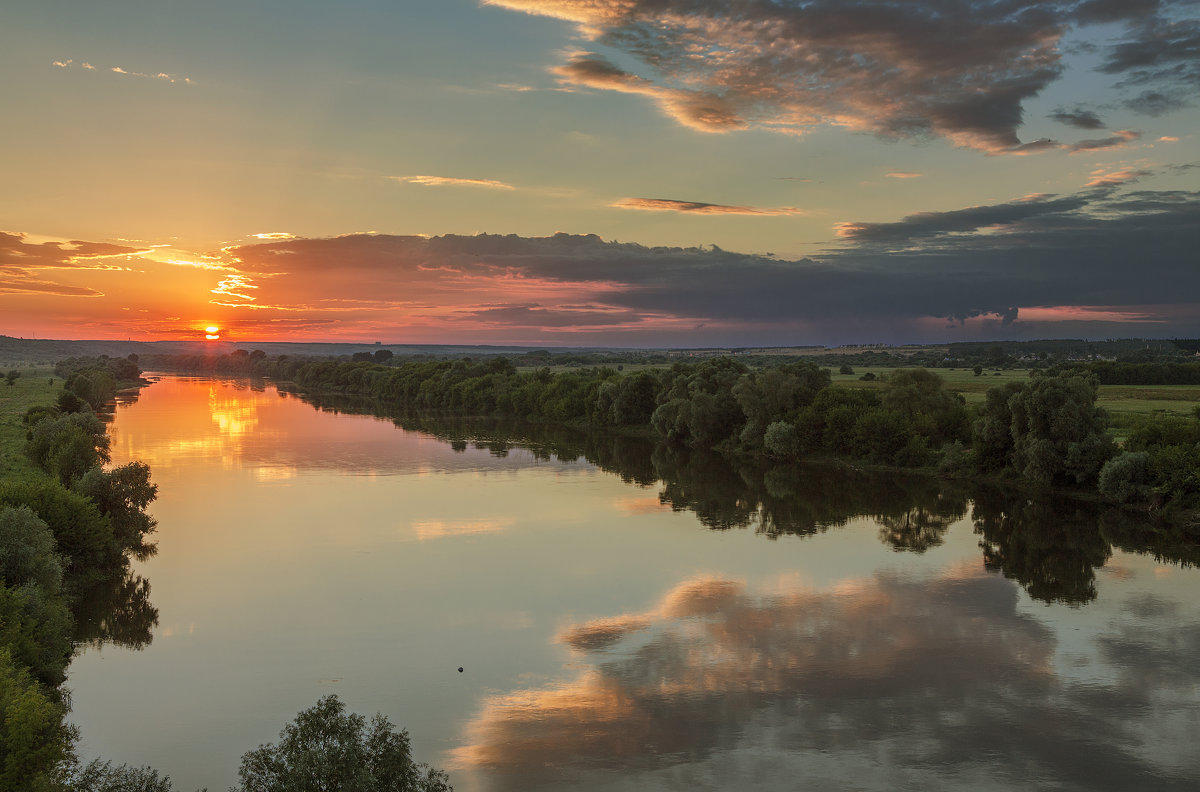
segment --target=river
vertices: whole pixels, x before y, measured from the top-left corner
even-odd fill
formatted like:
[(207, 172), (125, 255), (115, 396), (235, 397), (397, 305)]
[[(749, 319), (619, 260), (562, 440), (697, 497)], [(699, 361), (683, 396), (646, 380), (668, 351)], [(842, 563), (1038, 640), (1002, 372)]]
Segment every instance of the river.
[(410, 732), (415, 758), (446, 769), (456, 790), (841, 790), (1200, 789), (1200, 577), (1195, 544), (1161, 537), (1134, 519), (1090, 506), (840, 468), (734, 469), (720, 459), (617, 438), (517, 437), (502, 429), (393, 420), (315, 406), (269, 385), (164, 375), (117, 411), (111, 427), (114, 463), (147, 461), (158, 484), (156, 554), (133, 565), (134, 602), (94, 617), (105, 625), (72, 662), (68, 683), (83, 756), (156, 767), (183, 790), (234, 784), (241, 753), (276, 739), (283, 724), (330, 692), (364, 716), (379, 712)]

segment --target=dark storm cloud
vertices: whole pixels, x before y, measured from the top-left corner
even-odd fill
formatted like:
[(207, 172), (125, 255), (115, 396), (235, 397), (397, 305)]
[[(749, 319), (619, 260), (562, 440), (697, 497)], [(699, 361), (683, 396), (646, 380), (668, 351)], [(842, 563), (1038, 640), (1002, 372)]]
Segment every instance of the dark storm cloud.
[(1051, 114), (1050, 118), (1069, 126), (1080, 129), (1091, 130), (1104, 128), (1105, 124), (1094, 112), (1081, 108), (1076, 108), (1071, 112), (1060, 107), (1056, 112)]
[[(830, 123), (887, 137), (943, 137), (958, 145), (993, 153), (1030, 153), (1055, 148), (1052, 141), (1022, 142), (1016, 133), (1023, 120), (1023, 105), (1063, 73), (1061, 39), (1074, 27), (1099, 23), (1120, 23), (1125, 31), (1103, 51), (1102, 71), (1128, 82), (1169, 86), (1197, 82), (1200, 30), (1191, 0), (1099, 0), (1048, 3), (1037, 0), (746, 0), (735, 4), (719, 0), (483, 0), (488, 4), (575, 22), (584, 38), (621, 52), (638, 65), (621, 67), (596, 52), (576, 52), (554, 70), (564, 84), (636, 93), (653, 99), (665, 113), (691, 128), (720, 133), (749, 126), (795, 132)], [(1081, 128), (1100, 128), (1092, 113), (1059, 120)]]
[[(565, 234), (541, 238), (490, 235), (433, 237), (355, 236), (322, 240), (288, 240), (236, 248), (237, 268), (258, 285), (263, 302), (281, 305), (292, 295), (318, 291), (328, 299), (369, 300), (383, 307), (463, 298), (466, 289), (476, 289), (478, 297), (457, 307), (457, 318), (486, 320), (494, 326), (631, 327), (666, 317), (692, 327), (703, 322), (725, 327), (785, 326), (844, 327), (856, 322), (893, 329), (932, 317), (956, 320), (985, 316), (1002, 323), (1021, 323), (1019, 309), (1043, 306), (1099, 306), (1153, 319), (1153, 306), (1178, 306), (1200, 296), (1200, 267), (1195, 267), (1195, 251), (1200, 249), (1200, 192), (1121, 190), (1149, 173), (1139, 169), (1094, 175), (1095, 187), (1072, 195), (1030, 197), (999, 204), (911, 215), (893, 223), (843, 223), (839, 229), (846, 246), (811, 258), (786, 260), (709, 248), (652, 247)], [(1172, 313), (1179, 334), (1196, 333), (1199, 324), (1195, 305)]]
[(639, 321), (639, 313), (627, 310), (590, 310), (586, 308), (575, 308), (568, 310), (550, 308), (536, 304), (493, 307), (464, 312), (460, 318), (498, 324), (506, 326), (563, 328), (615, 326)]

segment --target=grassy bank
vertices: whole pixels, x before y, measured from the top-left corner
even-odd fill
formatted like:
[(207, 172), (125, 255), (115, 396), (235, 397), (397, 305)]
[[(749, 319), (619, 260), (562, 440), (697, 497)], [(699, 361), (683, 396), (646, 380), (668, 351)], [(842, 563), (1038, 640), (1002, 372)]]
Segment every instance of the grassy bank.
[(27, 410), (35, 406), (54, 404), (63, 388), (63, 380), (55, 375), (51, 366), (38, 366), (19, 369), (21, 374), (10, 387), (0, 378), (0, 478), (5, 481), (26, 480), (46, 477), (45, 473), (35, 466), (22, 452), (26, 437), (26, 430), (22, 418)]

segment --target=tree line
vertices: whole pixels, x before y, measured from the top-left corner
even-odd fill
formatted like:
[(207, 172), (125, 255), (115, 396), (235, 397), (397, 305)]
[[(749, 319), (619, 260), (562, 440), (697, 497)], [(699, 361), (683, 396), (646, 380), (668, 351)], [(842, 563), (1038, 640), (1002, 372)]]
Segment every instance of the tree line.
[[(1098, 493), (1112, 501), (1146, 508), (1193, 525), (1200, 506), (1200, 416), (1186, 419), (1147, 418), (1119, 449), (1108, 430), (1108, 415), (1095, 403), (1101, 376), (1090, 366), (1033, 371), (1029, 380), (989, 388), (982, 405), (970, 409), (961, 395), (948, 391), (940, 375), (929, 369), (897, 369), (877, 389), (833, 386), (829, 371), (808, 360), (789, 359), (776, 365), (752, 367), (736, 356), (675, 362), (671, 367), (624, 372), (607, 365), (555, 371), (547, 366), (523, 372), (507, 357), (404, 361), (363, 359), (297, 359), (242, 351), (204, 359), (208, 371), (252, 373), (294, 383), (303, 392), (372, 398), (402, 410), (430, 410), (463, 415), (508, 417), (646, 434), (678, 444), (782, 462), (831, 457), (894, 467), (934, 469), (946, 475), (982, 475), (1020, 481), (1038, 487), (1061, 487)], [(1140, 364), (1115, 364), (1099, 370), (1141, 369)], [(176, 360), (177, 369), (196, 361)]]

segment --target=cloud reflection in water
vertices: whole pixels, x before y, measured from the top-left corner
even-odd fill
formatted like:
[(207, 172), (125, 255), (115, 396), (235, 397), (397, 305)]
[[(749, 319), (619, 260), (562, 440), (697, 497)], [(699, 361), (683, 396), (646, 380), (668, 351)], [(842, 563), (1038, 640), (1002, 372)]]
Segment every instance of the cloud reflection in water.
[[(927, 582), (885, 573), (823, 591), (791, 587), (756, 595), (738, 581), (706, 577), (682, 582), (652, 611), (592, 621), (566, 628), (558, 638), (577, 654), (584, 670), (565, 684), (492, 696), (467, 728), (469, 743), (453, 757), (461, 771), (484, 770), (496, 788), (605, 788), (609, 781), (644, 788), (782, 788), (823, 778), (838, 789), (1006, 788), (1036, 780), (1065, 789), (1195, 788), (1200, 772), (1196, 759), (1175, 761), (1177, 775), (1164, 775), (1142, 754), (1153, 736), (1157, 764), (1164, 752), (1187, 756), (1191, 738), (1186, 718), (1164, 719), (1145, 705), (1153, 698), (1163, 707), (1164, 693), (1190, 691), (1174, 704), (1183, 714), (1196, 712), (1197, 667), (1150, 682), (1142, 675), (1117, 674), (1111, 685), (1084, 685), (1062, 678), (1053, 667), (1057, 640), (1052, 629), (1018, 608), (1018, 588), (997, 576), (962, 568)], [(1112, 640), (1102, 660), (1111, 662)]]

